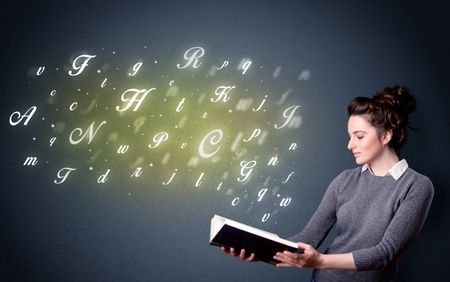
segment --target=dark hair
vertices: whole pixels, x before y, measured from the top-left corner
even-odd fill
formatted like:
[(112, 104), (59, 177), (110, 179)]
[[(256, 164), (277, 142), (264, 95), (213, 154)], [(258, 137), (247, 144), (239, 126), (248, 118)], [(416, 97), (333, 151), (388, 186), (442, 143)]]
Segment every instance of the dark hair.
[(396, 85), (392, 88), (386, 87), (383, 92), (377, 93), (372, 98), (360, 97), (354, 98), (348, 107), (348, 112), (349, 116), (356, 115), (365, 115), (369, 116), (368, 121), (376, 128), (381, 131), (392, 131), (392, 138), (388, 144), (397, 151), (403, 146), (406, 141), (407, 134), (407, 130), (409, 126), (409, 119), (408, 115), (416, 109), (416, 101), (413, 95), (411, 95), (406, 87)]

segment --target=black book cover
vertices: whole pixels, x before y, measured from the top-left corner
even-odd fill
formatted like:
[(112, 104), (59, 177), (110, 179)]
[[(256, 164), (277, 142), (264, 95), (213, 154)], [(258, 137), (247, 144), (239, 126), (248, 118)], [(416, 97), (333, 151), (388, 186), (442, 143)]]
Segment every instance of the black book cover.
[[(255, 253), (255, 258), (259, 261), (263, 261), (274, 265), (280, 262), (272, 258), (278, 252), (288, 251), (293, 252), (297, 252), (298, 248), (292, 246), (296, 244), (290, 241), (291, 245), (276, 241), (270, 238), (270, 235), (267, 236), (263, 234), (255, 234), (251, 229), (245, 230), (242, 228), (230, 225), (225, 222), (225, 223), (210, 241), (210, 245), (220, 246), (218, 247), (224, 246), (228, 248), (232, 247), (235, 248), (236, 252), (240, 252), (240, 249), (245, 249), (248, 256), (252, 253)], [(280, 240), (284, 240), (278, 238)]]

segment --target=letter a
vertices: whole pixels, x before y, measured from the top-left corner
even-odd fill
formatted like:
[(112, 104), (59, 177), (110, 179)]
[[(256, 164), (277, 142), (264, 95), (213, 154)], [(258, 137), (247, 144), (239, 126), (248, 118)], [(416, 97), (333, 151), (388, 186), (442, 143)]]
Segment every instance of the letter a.
[[(26, 126), (31, 118), (34, 114), (37, 108), (36, 106), (31, 106), (22, 116), (21, 113), (18, 111), (17, 111), (11, 114), (9, 121), (12, 126), (15, 126), (21, 122), (23, 118), (26, 118), (24, 125)], [(13, 120), (16, 115), (18, 119), (17, 121), (13, 121)]]

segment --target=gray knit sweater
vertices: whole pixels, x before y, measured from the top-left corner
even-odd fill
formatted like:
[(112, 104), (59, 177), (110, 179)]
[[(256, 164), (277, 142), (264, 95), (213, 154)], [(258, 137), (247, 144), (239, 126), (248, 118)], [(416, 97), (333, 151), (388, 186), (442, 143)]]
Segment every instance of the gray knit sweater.
[(318, 248), (335, 223), (337, 234), (333, 242), (324, 253), (335, 254), (352, 253), (357, 271), (329, 269), (314, 269), (313, 276), (318, 282), (333, 281), (394, 281), (400, 256), (418, 235), (424, 224), (434, 193), (433, 186), (429, 178), (408, 168), (398, 180), (389, 175), (381, 177), (373, 175), (369, 170), (361, 171), (361, 166), (343, 172), (331, 182), (318, 208), (304, 229), (298, 234), (288, 239), (295, 242), (303, 242)]

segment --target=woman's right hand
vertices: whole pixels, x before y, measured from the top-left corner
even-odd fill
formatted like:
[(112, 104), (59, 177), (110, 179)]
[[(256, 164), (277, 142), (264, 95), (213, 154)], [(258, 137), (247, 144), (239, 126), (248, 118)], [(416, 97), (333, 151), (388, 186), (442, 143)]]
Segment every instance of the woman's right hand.
[(246, 249), (241, 249), (239, 253), (237, 253), (235, 249), (231, 247), (229, 249), (223, 246), (222, 245), (221, 249), (223, 252), (239, 258), (244, 261), (251, 262), (256, 262), (255, 255), (254, 253), (251, 253), (251, 255), (247, 257), (245, 250)]

